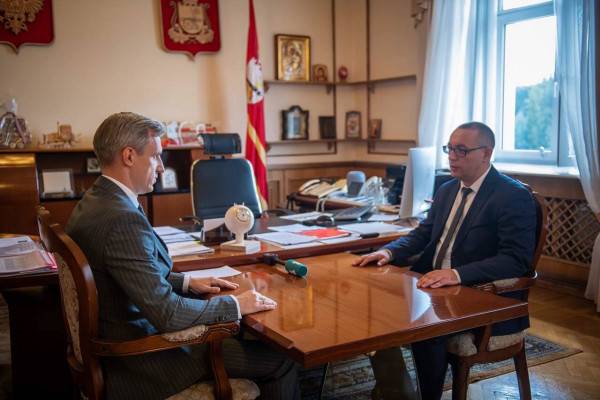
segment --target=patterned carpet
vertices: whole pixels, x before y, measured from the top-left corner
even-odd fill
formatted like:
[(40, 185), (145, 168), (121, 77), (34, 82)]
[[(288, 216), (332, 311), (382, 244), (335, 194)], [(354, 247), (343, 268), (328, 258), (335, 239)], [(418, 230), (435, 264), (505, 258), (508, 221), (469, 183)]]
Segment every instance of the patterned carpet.
[[(370, 393), (375, 383), (369, 361), (365, 355), (353, 359), (330, 364), (325, 385), (323, 399), (354, 400), (370, 399)], [(0, 295), (0, 400), (10, 399), (10, 341), (8, 312), (4, 299)], [(580, 352), (579, 350), (569, 349), (544, 339), (531, 335), (526, 336), (526, 349), (528, 365), (533, 366), (566, 357)], [(312, 400), (318, 398), (323, 371), (322, 367), (301, 371), (301, 386), (303, 400)], [(507, 360), (498, 363), (479, 365), (471, 369), (470, 380), (472, 382), (514, 371), (512, 360)], [(415, 373), (411, 355), (408, 349), (404, 347), (403, 352), (406, 364), (410, 374), (414, 379)], [(446, 380), (446, 389), (451, 387), (451, 374), (449, 370)]]
[[(375, 384), (369, 360), (365, 355), (353, 359), (330, 364), (324, 390), (323, 399), (350, 400), (356, 400), (371, 399), (370, 393)], [(526, 335), (526, 345), (527, 363), (530, 367), (573, 355), (582, 351), (566, 348), (542, 338), (532, 335)], [(470, 374), (470, 382), (474, 382), (514, 371), (514, 365), (512, 359), (494, 363), (477, 365), (472, 368)], [(322, 367), (301, 371), (301, 387), (303, 400), (312, 400), (318, 398), (323, 371)], [(403, 355), (414, 385), (416, 385), (414, 365), (409, 348), (403, 348)], [(452, 377), (449, 367), (446, 378), (445, 389), (451, 389)]]

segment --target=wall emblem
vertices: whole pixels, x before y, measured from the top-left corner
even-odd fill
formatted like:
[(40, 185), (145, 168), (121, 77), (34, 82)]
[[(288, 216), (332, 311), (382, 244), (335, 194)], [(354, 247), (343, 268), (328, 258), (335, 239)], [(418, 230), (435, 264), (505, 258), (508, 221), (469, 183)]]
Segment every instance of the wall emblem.
[(30, 44), (43, 45), (51, 43), (54, 38), (53, 27), (52, 4), (51, 0), (0, 0), (0, 42), (9, 45), (17, 52), (22, 44)]
[(219, 21), (217, 0), (161, 0), (161, 11), (163, 36), (163, 44), (167, 51), (183, 52), (193, 57), (199, 52), (214, 52), (220, 49)]

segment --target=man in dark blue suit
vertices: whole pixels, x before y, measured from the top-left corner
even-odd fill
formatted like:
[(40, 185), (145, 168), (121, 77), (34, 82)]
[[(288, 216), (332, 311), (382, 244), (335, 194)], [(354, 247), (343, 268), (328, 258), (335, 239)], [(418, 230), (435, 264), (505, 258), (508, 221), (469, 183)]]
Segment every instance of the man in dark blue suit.
[[(382, 265), (392, 262), (397, 265), (413, 264), (411, 270), (424, 274), (416, 283), (419, 288), (436, 288), (452, 285), (470, 285), (497, 280), (525, 276), (530, 273), (535, 244), (536, 214), (534, 200), (527, 188), (518, 182), (498, 172), (490, 163), (495, 143), (493, 131), (483, 123), (470, 122), (461, 125), (452, 133), (448, 145), (443, 147), (448, 156), (451, 173), (454, 179), (441, 186), (437, 192), (427, 218), (407, 236), (393, 241), (376, 252), (363, 256), (355, 262), (354, 266), (364, 266), (372, 262)], [(447, 336), (412, 344), (422, 399), (440, 399), (447, 367), (446, 350)], [(386, 370), (382, 365), (397, 357), (390, 354), (399, 354), (395, 348), (377, 354), (372, 361), (378, 385), (374, 393), (386, 399), (400, 397), (401, 388), (385, 387), (387, 373), (378, 379), (378, 371)], [(525, 330), (529, 325), (528, 318), (524, 317), (493, 325), (492, 336), (505, 335)], [(505, 296), (522, 299), (523, 293), (512, 293)]]

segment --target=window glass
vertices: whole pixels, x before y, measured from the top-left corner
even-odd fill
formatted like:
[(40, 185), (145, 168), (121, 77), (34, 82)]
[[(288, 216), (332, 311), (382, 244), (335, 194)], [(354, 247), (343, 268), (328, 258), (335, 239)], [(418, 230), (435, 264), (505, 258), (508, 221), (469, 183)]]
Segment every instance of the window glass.
[(554, 115), (556, 111), (556, 94), (554, 79), (556, 42), (556, 25), (554, 15), (507, 24), (505, 27), (502, 116), (502, 149), (506, 151), (525, 150), (552, 150), (556, 129)]
[(505, 10), (524, 7), (534, 5), (536, 5), (549, 2), (547, 1), (549, 0), (503, 0), (502, 3), (502, 9)]

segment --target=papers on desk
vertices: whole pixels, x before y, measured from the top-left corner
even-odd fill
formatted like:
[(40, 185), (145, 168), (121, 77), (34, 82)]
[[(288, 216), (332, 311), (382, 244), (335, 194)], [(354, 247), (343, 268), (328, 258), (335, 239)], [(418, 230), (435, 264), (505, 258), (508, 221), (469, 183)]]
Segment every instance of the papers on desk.
[(289, 225), (272, 227), (269, 227), (269, 230), (280, 232), (297, 233), (310, 229), (308, 226), (301, 224), (293, 224)]
[(264, 233), (252, 235), (253, 238), (270, 243), (281, 246), (285, 246), (296, 245), (305, 243), (309, 243), (315, 241), (314, 237), (294, 233), (284, 232), (268, 232)]
[(162, 226), (158, 227), (153, 227), (154, 230), (166, 244), (168, 249), (169, 255), (173, 257), (180, 256), (198, 254), (213, 253), (214, 249), (204, 246), (197, 240), (199, 238), (197, 233), (187, 233), (180, 229), (168, 226)]
[(169, 255), (173, 257), (178, 256), (190, 255), (197, 254), (204, 254), (213, 253), (214, 249), (208, 247), (203, 245), (196, 241), (187, 241), (185, 242), (167, 243)]
[(235, 276), (241, 273), (241, 272), (234, 269), (229, 266), (225, 265), (225, 266), (214, 268), (183, 272), (183, 274), (191, 277), (192, 278), (211, 278), (209, 277), (221, 278)]
[(169, 226), (158, 226), (160, 227), (155, 227), (153, 228), (156, 234), (159, 235), (164, 241), (164, 236), (174, 235), (179, 234), (185, 233), (183, 230), (179, 229)]
[(18, 237), (4, 238), (0, 239), (0, 257), (13, 256), (25, 254), (29, 253), (33, 251), (38, 248), (34, 241), (30, 237), (26, 236), (16, 236)]
[(29, 236), (18, 236), (14, 237), (0, 239), (0, 274), (12, 274), (48, 268), (56, 268), (56, 263), (53, 256), (39, 247)]
[(372, 214), (368, 219), (369, 222), (389, 222), (394, 221), (399, 219), (399, 215), (397, 214), (388, 214), (379, 213), (375, 214)]
[(279, 218), (300, 222), (313, 219), (315, 219), (322, 215), (326, 215), (330, 216), (334, 214), (328, 213), (324, 213), (315, 211), (313, 212), (301, 213), (297, 214), (282, 216)]
[(396, 225), (389, 224), (381, 222), (368, 222), (366, 223), (357, 223), (342, 225), (339, 227), (345, 230), (360, 234), (371, 234), (375, 233), (382, 234), (388, 233), (399, 232), (412, 229)]
[(350, 232), (342, 230), (335, 228), (319, 228), (315, 229), (310, 229), (299, 232), (303, 235), (313, 237), (319, 240), (339, 238), (342, 237), (349, 236)]

